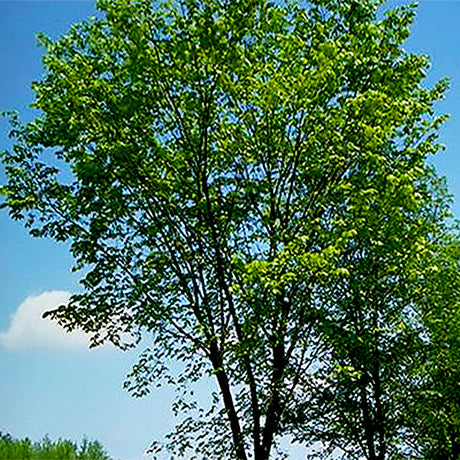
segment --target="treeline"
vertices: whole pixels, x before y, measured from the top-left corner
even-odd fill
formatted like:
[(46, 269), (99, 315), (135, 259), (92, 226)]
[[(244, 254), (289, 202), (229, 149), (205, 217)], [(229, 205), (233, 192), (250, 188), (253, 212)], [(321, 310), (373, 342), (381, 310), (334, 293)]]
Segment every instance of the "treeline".
[(19, 440), (14, 438), (8, 434), (0, 433), (0, 460), (112, 460), (98, 441), (90, 441), (83, 437), (81, 444), (68, 440), (63, 440), (51, 441), (47, 435), (40, 441), (34, 442), (27, 438)]

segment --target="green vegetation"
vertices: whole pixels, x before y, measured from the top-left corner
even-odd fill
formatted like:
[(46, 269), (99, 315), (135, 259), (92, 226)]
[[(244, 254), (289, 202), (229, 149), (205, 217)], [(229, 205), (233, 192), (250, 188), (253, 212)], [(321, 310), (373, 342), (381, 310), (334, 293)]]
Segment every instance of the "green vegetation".
[[(177, 384), (180, 391), (173, 409), (181, 418), (176, 430), (151, 449), (154, 453), (165, 450), (177, 458), (263, 460), (284, 458), (276, 446), (283, 437), (319, 450), (313, 458), (459, 460), (460, 436), (458, 385), (459, 278), (458, 235), (449, 225), (449, 197), (444, 184), (428, 160), (441, 149), (436, 136), (446, 117), (435, 114), (434, 104), (445, 95), (446, 80), (428, 88), (423, 82), (429, 59), (404, 50), (415, 10), (407, 5), (381, 15), (375, 0), (313, 0), (309, 1), (222, 0), (99, 0), (100, 16), (77, 25), (58, 41), (40, 37), (46, 50), (44, 78), (34, 84), (37, 118), (25, 126), (12, 116), (14, 148), (3, 156), (8, 181), (1, 189), (11, 218), (23, 220), (33, 236), (69, 242), (83, 288), (70, 303), (48, 314), (67, 329), (81, 328), (92, 334), (93, 346), (109, 341), (124, 349), (142, 336), (150, 342), (125, 384), (136, 397), (148, 394), (156, 384)], [(193, 383), (204, 377), (215, 379), (217, 391), (209, 408), (200, 407), (192, 397)]]
[(110, 460), (110, 458), (104, 450), (101, 444), (97, 441), (89, 441), (85, 438), (80, 445), (74, 442), (67, 440), (52, 441), (47, 437), (38, 442), (33, 442), (27, 438), (20, 440), (15, 439), (8, 435), (0, 432), (0, 460)]

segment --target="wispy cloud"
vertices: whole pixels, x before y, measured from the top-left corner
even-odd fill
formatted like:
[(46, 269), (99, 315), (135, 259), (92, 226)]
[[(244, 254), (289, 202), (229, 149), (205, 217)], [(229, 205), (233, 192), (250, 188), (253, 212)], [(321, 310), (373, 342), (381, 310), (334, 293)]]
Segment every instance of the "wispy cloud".
[(27, 297), (19, 306), (12, 316), (9, 328), (5, 331), (0, 333), (0, 344), (3, 348), (11, 350), (79, 350), (88, 349), (88, 335), (80, 331), (76, 331), (68, 333), (54, 322), (49, 319), (42, 318), (42, 314), (46, 311), (53, 309), (63, 304), (67, 304), (70, 298), (70, 293), (65, 291), (48, 291), (39, 295)]

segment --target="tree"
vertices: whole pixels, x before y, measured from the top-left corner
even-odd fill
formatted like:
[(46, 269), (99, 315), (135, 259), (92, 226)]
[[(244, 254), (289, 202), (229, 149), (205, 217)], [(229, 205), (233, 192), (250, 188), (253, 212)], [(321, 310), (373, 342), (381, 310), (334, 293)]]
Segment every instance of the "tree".
[(14, 439), (11, 435), (0, 433), (0, 460), (22, 460), (26, 459), (35, 460), (111, 460), (101, 445), (98, 441), (89, 441), (84, 438), (80, 447), (74, 442), (66, 440), (51, 441), (46, 435), (41, 441), (33, 443), (28, 437), (22, 440)]
[(443, 459), (456, 460), (460, 459), (460, 423), (459, 364), (460, 311), (459, 307), (460, 291), (460, 248), (457, 229), (457, 235), (451, 232), (440, 236), (430, 244), (429, 250), (433, 255), (431, 263), (423, 267), (423, 282), (418, 287), (422, 333), (421, 338), (422, 346), (417, 349), (418, 359), (415, 359), (410, 371), (414, 377), (411, 387), (407, 413), (410, 438), (410, 444), (419, 458), (430, 460), (439, 460)]
[[(421, 86), (428, 60), (403, 50), (414, 8), (401, 7), (378, 19), (378, 1), (329, 0), (270, 2), (259, 0), (186, 0), (153, 4), (146, 0), (99, 0), (100, 17), (77, 25), (58, 41), (40, 37), (46, 49), (44, 79), (34, 84), (35, 106), (42, 114), (24, 126), (13, 116), (14, 149), (3, 156), (9, 182), (1, 188), (11, 217), (24, 220), (32, 235), (70, 242), (76, 270), (82, 270), (83, 292), (50, 315), (70, 330), (79, 327), (92, 334), (92, 346), (107, 341), (124, 348), (148, 334), (152, 341), (125, 384), (137, 397), (148, 393), (155, 382), (188, 384), (208, 375), (215, 377), (218, 389), (208, 412), (194, 405), (185, 392), (174, 407), (178, 413), (191, 412), (170, 436), (166, 448), (182, 457), (190, 449), (200, 458), (268, 459), (278, 440), (287, 434), (308, 445), (323, 442), (323, 453), (352, 458), (384, 459), (401, 452), (402, 418), (392, 412), (397, 405), (413, 333), (410, 327), (418, 254), (444, 218), (445, 197), (425, 159), (439, 150), (435, 134), (444, 117), (434, 116), (433, 103), (444, 95), (446, 81), (428, 89)], [(180, 374), (168, 368), (171, 360), (184, 364)]]
[[(406, 179), (402, 171), (399, 176), (402, 183), (391, 174), (385, 178), (377, 177), (374, 185), (365, 192), (373, 195), (372, 202), (363, 209), (361, 203), (353, 213), (357, 235), (340, 258), (349, 275), (326, 288), (321, 304), (326, 313), (321, 327), (330, 352), (321, 374), (322, 380), (315, 403), (298, 404), (295, 432), (298, 438), (315, 438), (330, 446), (325, 456), (341, 451), (345, 453), (342, 458), (390, 459), (451, 458), (446, 456), (429, 457), (427, 448), (434, 439), (428, 440), (421, 420), (425, 420), (442, 433), (445, 427), (433, 415), (433, 408), (439, 406), (439, 400), (426, 398), (427, 394), (433, 395), (443, 379), (429, 369), (434, 364), (455, 373), (456, 347), (453, 342), (459, 323), (453, 294), (459, 289), (455, 281), (459, 269), (446, 254), (450, 245), (458, 245), (458, 239), (452, 231), (439, 225), (447, 216), (446, 188), (433, 175), (420, 178), (416, 186), (409, 189), (403, 185)], [(453, 374), (449, 388), (444, 391), (445, 404), (451, 408), (458, 407)], [(429, 202), (419, 198), (427, 189), (427, 178), (432, 194)], [(445, 437), (441, 437), (439, 445), (447, 446)]]

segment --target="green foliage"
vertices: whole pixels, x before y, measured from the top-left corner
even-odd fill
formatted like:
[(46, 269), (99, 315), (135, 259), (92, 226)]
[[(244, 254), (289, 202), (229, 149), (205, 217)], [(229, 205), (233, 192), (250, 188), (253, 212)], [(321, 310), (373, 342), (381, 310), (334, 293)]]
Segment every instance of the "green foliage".
[(38, 442), (33, 442), (28, 438), (21, 440), (17, 440), (8, 435), (0, 432), (0, 459), (3, 460), (110, 460), (110, 458), (104, 450), (101, 444), (97, 441), (88, 441), (85, 437), (79, 447), (78, 444), (68, 440), (51, 441), (47, 436), (42, 440)]
[[(419, 372), (412, 359), (424, 351), (423, 338), (435, 323), (425, 312), (440, 293), (439, 282), (426, 283), (425, 267), (439, 264), (431, 248), (449, 215), (446, 189), (426, 160), (438, 151), (437, 130), (446, 117), (436, 115), (432, 105), (444, 95), (446, 80), (428, 88), (422, 85), (428, 58), (406, 52), (402, 46), (415, 13), (412, 6), (399, 7), (379, 19), (377, 1), (329, 0), (269, 2), (261, 0), (192, 0), (152, 2), (145, 0), (99, 0), (101, 17), (77, 25), (56, 42), (43, 36), (45, 76), (33, 86), (36, 95), (34, 106), (42, 114), (25, 126), (12, 117), (14, 149), (2, 155), (9, 181), (1, 188), (11, 217), (24, 220), (32, 235), (69, 242), (77, 270), (81, 270), (83, 291), (73, 296), (72, 303), (49, 314), (67, 329), (81, 328), (93, 334), (93, 346), (108, 340), (124, 349), (143, 336), (152, 340), (125, 383), (135, 396), (147, 395), (155, 384), (177, 384), (181, 392), (173, 410), (183, 418), (177, 430), (152, 448), (154, 453), (164, 448), (177, 457), (266, 460), (284, 435), (308, 446), (323, 445), (316, 458), (407, 458), (409, 438), (425, 444), (426, 435), (408, 421), (407, 394)], [(207, 411), (192, 401), (190, 385), (206, 375), (216, 379), (218, 389)], [(432, 333), (428, 352), (434, 357), (444, 338)], [(168, 369), (172, 361), (184, 365), (181, 373)]]
[(418, 287), (421, 307), (420, 311), (423, 327), (422, 342), (417, 351), (418, 355), (411, 368), (413, 380), (408, 401), (407, 421), (412, 430), (412, 445), (418, 456), (428, 460), (451, 460), (458, 459), (460, 455), (460, 319), (460, 244), (458, 238), (448, 235), (431, 243), (433, 258), (430, 265), (424, 267), (424, 284)]

